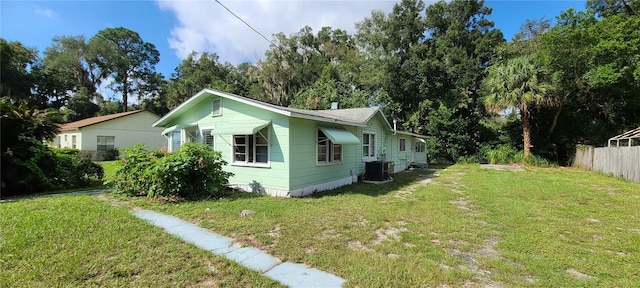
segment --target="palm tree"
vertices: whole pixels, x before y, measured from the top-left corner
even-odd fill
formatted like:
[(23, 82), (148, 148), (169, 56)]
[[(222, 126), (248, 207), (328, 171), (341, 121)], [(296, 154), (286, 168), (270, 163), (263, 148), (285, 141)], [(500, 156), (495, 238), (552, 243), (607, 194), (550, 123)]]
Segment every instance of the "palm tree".
[(549, 95), (552, 89), (552, 85), (545, 81), (545, 76), (544, 72), (534, 61), (532, 57), (528, 56), (521, 56), (508, 60), (506, 63), (490, 66), (488, 75), (483, 81), (483, 87), (487, 93), (484, 102), (485, 106), (489, 112), (496, 113), (505, 109), (511, 108), (519, 111), (523, 129), (524, 155), (524, 161), (527, 160), (530, 154), (531, 140), (530, 125), (530, 107), (536, 105), (553, 105), (553, 100)]

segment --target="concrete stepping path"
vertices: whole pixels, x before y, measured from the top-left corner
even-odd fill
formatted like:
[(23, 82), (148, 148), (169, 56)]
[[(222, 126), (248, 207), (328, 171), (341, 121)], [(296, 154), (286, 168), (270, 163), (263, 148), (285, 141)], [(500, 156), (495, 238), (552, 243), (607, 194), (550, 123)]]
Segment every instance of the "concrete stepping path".
[(313, 268), (306, 267), (305, 265), (288, 262), (282, 263), (279, 259), (253, 247), (236, 247), (232, 245), (232, 239), (212, 232), (175, 217), (148, 210), (138, 210), (134, 212), (135, 216), (165, 230), (170, 234), (174, 235), (181, 239), (198, 247), (236, 262), (245, 267), (261, 273), (267, 277), (290, 287), (341, 287), (345, 280), (332, 274)]

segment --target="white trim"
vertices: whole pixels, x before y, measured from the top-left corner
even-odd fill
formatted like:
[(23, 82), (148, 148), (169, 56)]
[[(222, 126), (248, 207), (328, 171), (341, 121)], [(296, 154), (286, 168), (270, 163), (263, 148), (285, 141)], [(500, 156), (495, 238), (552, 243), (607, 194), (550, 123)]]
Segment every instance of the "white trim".
[(207, 130), (213, 131), (215, 129), (215, 125), (210, 125), (212, 126), (198, 126), (199, 132), (200, 130), (200, 135), (199, 135), (202, 139), (202, 143), (206, 144), (206, 137), (209, 136), (214, 137), (212, 138), (213, 144), (213, 145), (212, 149), (217, 151), (216, 135), (213, 135), (210, 131), (208, 136), (203, 132)]
[[(322, 183), (314, 184), (300, 188), (292, 190), (280, 189), (269, 188), (263, 187), (263, 193), (271, 196), (284, 197), (305, 197), (317, 192), (335, 189), (344, 186), (352, 184), (357, 182), (357, 177), (350, 176), (339, 179)], [(246, 192), (252, 192), (252, 188), (248, 185), (230, 185)]]
[(377, 147), (377, 143), (378, 139), (379, 138), (375, 132), (366, 131), (362, 131), (362, 144), (361, 144), (363, 155), (364, 151), (364, 141), (365, 135), (373, 135), (374, 137), (374, 143), (371, 143), (371, 140), (369, 136), (367, 136), (369, 143), (368, 145), (370, 149), (373, 148), (373, 153), (370, 150), (369, 154), (373, 154), (374, 155), (372, 156), (366, 155), (368, 156), (361, 155), (364, 162), (374, 161), (377, 160), (378, 151)]
[[(237, 134), (231, 135), (231, 158), (229, 162), (230, 165), (235, 166), (253, 167), (270, 168), (271, 161), (271, 147), (270, 142), (271, 130), (267, 125), (265, 127), (253, 134)], [(245, 161), (236, 161), (236, 155), (235, 148), (236, 144), (235, 139), (239, 136), (244, 136), (245, 142), (245, 155), (249, 150), (247, 149), (252, 149), (253, 151), (254, 162), (248, 162), (248, 155), (246, 155)], [(256, 139), (258, 134), (266, 139), (267, 143), (266, 145), (259, 145), (267, 147), (267, 162), (257, 162), (257, 149), (258, 145)], [(259, 132), (263, 129), (267, 129), (267, 134), (266, 136)], [(249, 137), (253, 137), (253, 141), (249, 141)], [(249, 142), (253, 142), (253, 145), (249, 146)]]
[(328, 123), (334, 123), (353, 126), (366, 127), (366, 123), (358, 123), (346, 121), (342, 121), (337, 119), (319, 117), (285, 110), (277, 108), (277, 106), (260, 102), (256, 100), (246, 98), (232, 94), (210, 89), (203, 89), (197, 93), (153, 123), (152, 122), (152, 127), (156, 127), (180, 110), (204, 94), (211, 94), (236, 101), (245, 104), (256, 107), (279, 114), (290, 117), (312, 120)]

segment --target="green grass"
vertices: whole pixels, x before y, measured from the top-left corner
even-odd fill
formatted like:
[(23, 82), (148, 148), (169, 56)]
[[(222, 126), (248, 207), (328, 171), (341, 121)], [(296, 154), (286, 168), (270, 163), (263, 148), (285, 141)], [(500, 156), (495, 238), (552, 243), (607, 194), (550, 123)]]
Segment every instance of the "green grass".
[(191, 286), (272, 287), (278, 284), (238, 265), (189, 245), (134, 217), (128, 208), (98, 200), (96, 196), (62, 196), (64, 197), (32, 199), (0, 204), (0, 287), (86, 287), (93, 286), (116, 287), (186, 287)]
[[(372, 287), (405, 287), (481, 285), (516, 286), (610, 286), (625, 287), (637, 285), (640, 279), (640, 184), (581, 170), (558, 168), (529, 168), (522, 172), (480, 169), (478, 165), (454, 165), (443, 171), (427, 185), (416, 180), (428, 176), (424, 169), (398, 174), (394, 182), (378, 185), (360, 183), (311, 198), (291, 199), (243, 195), (228, 199), (170, 204), (142, 199), (132, 201), (136, 205), (178, 216), (225, 235), (234, 237), (246, 245), (258, 246), (284, 260), (302, 263), (333, 273), (348, 280), (347, 286)], [(257, 213), (241, 218), (239, 213), (247, 208)]]
[[(433, 175), (423, 169), (397, 174), (394, 182), (378, 185), (359, 183), (309, 198), (280, 198), (241, 194), (228, 199), (173, 203), (144, 198), (122, 198), (113, 194), (99, 197), (128, 202), (113, 205), (106, 201), (96, 201), (98, 196), (68, 196), (57, 198), (27, 200), (0, 204), (0, 286), (192, 286), (204, 283), (216, 286), (272, 286), (273, 282), (239, 266), (183, 243), (131, 216), (128, 209), (138, 206), (178, 216), (224, 235), (233, 237), (243, 245), (259, 247), (283, 260), (301, 263), (335, 274), (347, 280), (345, 287), (501, 286), (556, 287), (631, 287), (640, 282), (640, 184), (588, 171), (562, 168), (527, 168), (523, 172), (481, 169), (478, 165), (454, 165)], [(257, 213), (240, 218), (240, 211), (249, 209)]]
[(115, 167), (115, 161), (100, 161), (95, 163), (103, 167), (104, 171), (104, 179), (107, 179), (113, 176)]

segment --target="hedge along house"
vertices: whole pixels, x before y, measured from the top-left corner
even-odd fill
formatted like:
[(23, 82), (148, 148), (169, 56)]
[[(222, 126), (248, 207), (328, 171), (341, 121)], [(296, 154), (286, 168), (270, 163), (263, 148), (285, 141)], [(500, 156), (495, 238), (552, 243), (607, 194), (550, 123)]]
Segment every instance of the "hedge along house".
[(235, 174), (229, 180), (231, 185), (247, 191), (265, 193), (274, 196), (284, 196), (299, 197), (309, 195), (317, 191), (328, 190), (353, 183), (365, 173), (365, 163), (375, 161), (393, 161), (394, 172), (402, 171), (413, 163), (427, 163), (427, 158), (423, 136), (407, 132), (395, 131), (378, 108), (363, 108), (320, 110), (304, 110), (278, 106), (215, 90), (205, 89), (196, 94), (155, 122), (152, 126), (166, 128), (162, 133), (169, 139), (168, 151), (177, 151), (184, 142), (206, 143), (221, 152), (223, 159), (229, 163), (224, 169)]
[(167, 146), (167, 139), (161, 135), (163, 128), (154, 128), (150, 125), (161, 117), (144, 110), (137, 110), (89, 118), (64, 124), (60, 126), (60, 131), (54, 139), (54, 146), (60, 148), (74, 148), (83, 151), (89, 151), (92, 155), (92, 160), (113, 160), (104, 158), (110, 155), (109, 152), (115, 149), (131, 147), (139, 143), (145, 144), (151, 149), (159, 149)]

